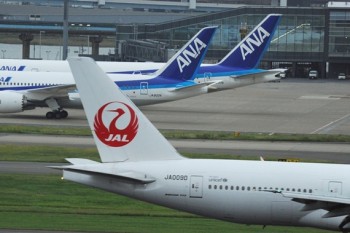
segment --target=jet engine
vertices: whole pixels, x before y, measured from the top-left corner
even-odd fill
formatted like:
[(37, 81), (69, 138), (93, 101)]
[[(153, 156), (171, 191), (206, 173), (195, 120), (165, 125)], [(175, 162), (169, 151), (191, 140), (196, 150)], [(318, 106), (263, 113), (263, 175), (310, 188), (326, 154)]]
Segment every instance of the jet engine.
[(1, 91), (0, 94), (0, 113), (11, 113), (22, 112), (27, 104), (27, 100), (25, 96), (22, 94), (10, 91)]

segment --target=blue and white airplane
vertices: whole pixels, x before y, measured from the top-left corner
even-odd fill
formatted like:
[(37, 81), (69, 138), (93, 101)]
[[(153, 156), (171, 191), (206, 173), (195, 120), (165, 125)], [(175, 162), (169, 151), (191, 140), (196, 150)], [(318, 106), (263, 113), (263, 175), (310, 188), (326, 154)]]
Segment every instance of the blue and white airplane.
[(189, 159), (180, 155), (175, 149), (159, 132), (133, 103), (121, 93), (98, 66), (89, 57), (69, 60), (95, 142), (98, 149), (101, 161), (96, 161), (80, 158), (66, 159), (72, 164), (53, 168), (63, 170), (63, 179), (159, 205), (208, 217), (242, 224), (267, 226), (271, 225), (309, 227), (350, 233), (350, 165), (306, 163), (286, 163), (266, 161), (247, 161), (208, 159)]
[[(281, 18), (281, 14), (270, 14), (263, 19), (260, 23), (217, 64), (202, 64), (198, 71), (194, 81), (198, 83), (209, 82), (209, 91), (215, 91), (235, 88), (252, 84), (276, 80), (276, 75), (285, 70), (279, 69), (265, 70), (257, 68), (261, 59), (268, 47)], [(0, 75), (11, 75), (5, 71), (28, 71), (45, 72), (44, 76), (48, 76), (48, 72), (70, 72), (67, 61), (49, 61), (2, 59), (0, 59)], [(165, 65), (163, 63), (139, 62), (96, 62), (107, 74), (126, 73), (132, 74), (135, 73), (146, 74), (153, 73)], [(180, 61), (184, 67), (188, 62), (185, 60)]]
[[(208, 92), (208, 83), (198, 84), (193, 81), (199, 67), (208, 49), (208, 46), (217, 28), (218, 27), (207, 27), (198, 32), (189, 42), (172, 57), (164, 67), (149, 75), (135, 74), (109, 74), (109, 76), (132, 101), (137, 105), (143, 105), (152, 104), (176, 100), (190, 97)], [(2, 73), (0, 80), (0, 113), (13, 113), (33, 109), (37, 107), (48, 107), (52, 110), (46, 114), (46, 118), (66, 118), (69, 114), (62, 108), (80, 108), (82, 107), (78, 93), (72, 91), (76, 90), (74, 80), (71, 73), (63, 72), (59, 73), (55, 72), (46, 72), (44, 76), (40, 73), (36, 72), (15, 72), (11, 73)], [(98, 90), (102, 93), (105, 90)]]

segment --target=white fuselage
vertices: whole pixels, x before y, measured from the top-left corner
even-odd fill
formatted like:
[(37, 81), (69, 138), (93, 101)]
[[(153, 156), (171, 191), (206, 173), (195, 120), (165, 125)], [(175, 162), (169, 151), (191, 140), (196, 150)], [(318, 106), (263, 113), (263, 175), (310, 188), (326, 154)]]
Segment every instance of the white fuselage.
[[(348, 165), (340, 165), (301, 163), (291, 163), (258, 161), (243, 161), (183, 159), (184, 160), (136, 162), (129, 162), (94, 165), (88, 166), (103, 166), (103, 170), (111, 172), (135, 172), (143, 174), (148, 177), (153, 177), (156, 181), (149, 184), (139, 184), (120, 182), (116, 179), (82, 174), (64, 170), (64, 178), (73, 181), (149, 202), (200, 215), (237, 223), (265, 225), (306, 226), (332, 230), (337, 230), (347, 214), (335, 217), (325, 217), (328, 211), (321, 208), (313, 208), (305, 209), (306, 205), (283, 196), (280, 192), (296, 193), (302, 195), (318, 195), (326, 197), (350, 198), (349, 180), (350, 172)], [(349, 223), (343, 227), (348, 228)]]
[[(197, 88), (181, 89), (181, 91), (174, 90), (181, 85), (195, 85), (195, 83), (190, 81), (181, 83), (177, 86), (165, 85), (153, 85), (152, 82), (153, 77), (149, 75), (133, 74), (109, 74), (109, 76), (113, 81), (117, 83), (124, 93), (138, 106), (153, 104), (177, 100), (203, 94), (208, 92), (207, 86), (204, 85)], [(29, 101), (33, 100), (39, 104), (41, 100), (45, 100), (50, 93), (48, 91), (41, 96), (37, 93), (31, 93), (30, 89), (39, 89), (48, 86), (54, 86), (74, 84), (74, 80), (70, 72), (3, 72), (1, 74), (2, 80), (0, 80), (0, 91), (13, 91), (21, 93), (25, 95)], [(80, 97), (77, 91), (68, 93), (69, 100), (57, 100), (59, 105), (64, 108), (82, 108)], [(11, 77), (11, 81), (5, 82), (4, 81), (7, 77)], [(42, 107), (47, 106), (44, 102)], [(130, 84), (133, 80), (135, 82)]]

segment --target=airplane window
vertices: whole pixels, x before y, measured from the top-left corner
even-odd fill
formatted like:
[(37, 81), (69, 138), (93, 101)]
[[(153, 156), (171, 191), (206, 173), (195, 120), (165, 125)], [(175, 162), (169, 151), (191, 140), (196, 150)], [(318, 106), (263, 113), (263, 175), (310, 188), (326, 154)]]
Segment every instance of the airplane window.
[(303, 192), (306, 193), (307, 191), (308, 190), (304, 189)]
[(309, 189), (309, 193), (312, 193), (312, 189)]
[(214, 189), (217, 189), (217, 185), (214, 185)]
[(295, 192), (295, 188), (293, 188), (292, 191)]
[(210, 184), (208, 188), (211, 189), (212, 187)]
[(287, 187), (286, 191), (290, 191), (289, 187), (288, 189)]
[(250, 191), (250, 187), (247, 187), (247, 191)]
[(222, 190), (222, 185), (219, 186), (220, 190)]
[(234, 186), (231, 186), (230, 189), (233, 190), (234, 190)]
[(258, 190), (261, 190), (263, 188), (259, 187)]
[(239, 186), (236, 186), (236, 190), (239, 190)]
[(225, 189), (226, 190), (228, 190), (228, 186), (226, 184)]
[(242, 185), (242, 191), (246, 190), (245, 189), (244, 185), (243, 187)]
[(301, 192), (301, 189), (299, 187), (298, 192)]

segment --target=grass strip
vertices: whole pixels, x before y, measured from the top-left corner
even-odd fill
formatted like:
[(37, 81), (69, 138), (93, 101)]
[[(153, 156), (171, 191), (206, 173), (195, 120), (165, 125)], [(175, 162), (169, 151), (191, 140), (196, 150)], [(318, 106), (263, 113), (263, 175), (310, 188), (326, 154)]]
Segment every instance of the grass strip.
[(189, 233), (244, 232), (249, 233), (266, 232), (273, 233), (288, 232), (296, 233), (303, 232), (318, 233), (329, 232), (316, 229), (288, 227), (268, 227), (264, 229), (260, 226), (247, 226), (239, 224), (235, 224), (204, 218), (135, 200), (118, 195), (87, 187), (67, 181), (62, 180), (57, 176), (0, 174), (0, 229), (58, 230), (69, 231), (98, 232), (127, 232), (160, 233), (164, 232), (171, 233), (184, 232)]
[[(95, 147), (89, 148), (66, 147), (62, 146), (51, 146), (29, 145), (16, 145), (15, 147), (12, 145), (0, 145), (0, 161), (6, 161), (29, 162), (44, 162), (59, 163), (66, 162), (65, 158), (83, 158), (90, 159), (96, 161), (101, 161), (97, 150)], [(190, 158), (219, 159), (252, 159), (252, 157), (247, 156), (231, 155), (219, 154), (221, 155), (211, 154), (183, 153), (181, 154), (185, 156)]]
[(54, 146), (26, 145), (18, 145), (14, 146), (13, 144), (9, 145), (6, 144), (2, 145), (0, 143), (0, 161), (7, 161), (30, 162), (46, 162), (59, 163), (66, 162), (64, 158), (84, 158), (93, 160), (100, 161), (100, 159), (96, 147), (80, 148), (76, 147)]
[[(246, 140), (269, 141), (293, 141), (316, 142), (350, 142), (350, 135), (313, 134), (293, 134), (271, 133), (260, 133), (238, 132), (210, 131), (177, 130), (161, 130), (161, 132), (167, 139), (197, 139), (220, 140)], [(14, 133), (33, 134), (56, 135), (86, 136), (91, 135), (91, 131), (86, 127), (70, 127), (48, 126), (30, 126), (22, 125), (0, 124), (0, 133)]]
[[(0, 144), (0, 161), (31, 162), (65, 163), (66, 162), (65, 158), (84, 158), (96, 161), (100, 161), (97, 149), (94, 147), (83, 148), (77, 147), (55, 146), (26, 145), (16, 145), (15, 148), (12, 144), (8, 145), (5, 144), (3, 145)], [(196, 159), (223, 159), (246, 160), (257, 160), (260, 159), (256, 156), (239, 155), (225, 154), (211, 154), (189, 153), (180, 153), (186, 157)], [(281, 159), (274, 156), (264, 155), (264, 159), (267, 161), (275, 161)], [(303, 159), (303, 162), (328, 162), (330, 161), (316, 160), (318, 161), (312, 160)]]

